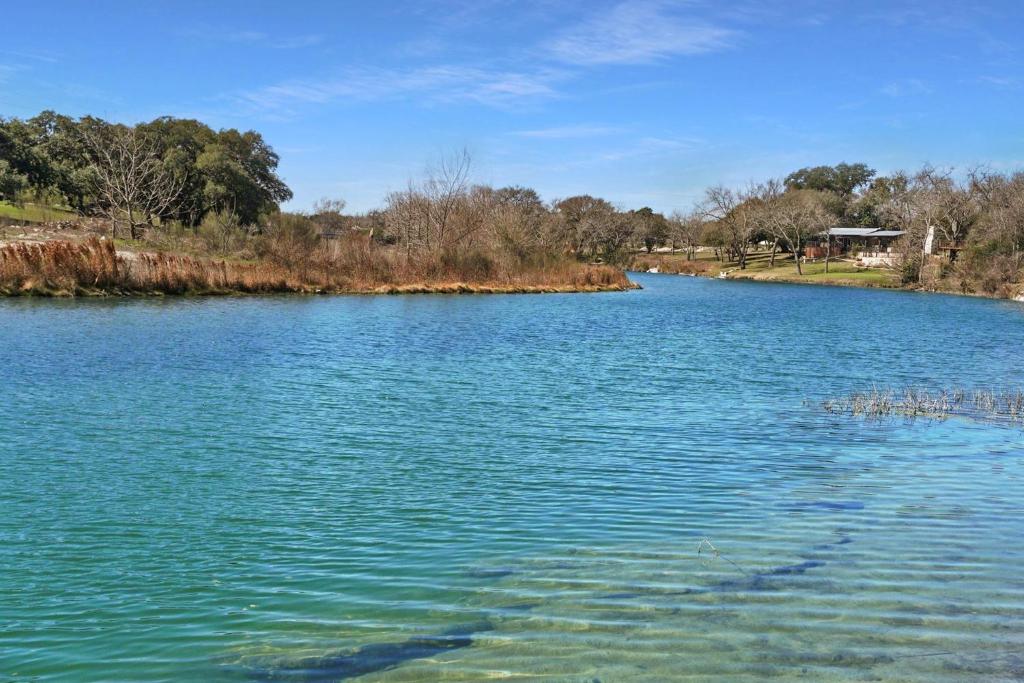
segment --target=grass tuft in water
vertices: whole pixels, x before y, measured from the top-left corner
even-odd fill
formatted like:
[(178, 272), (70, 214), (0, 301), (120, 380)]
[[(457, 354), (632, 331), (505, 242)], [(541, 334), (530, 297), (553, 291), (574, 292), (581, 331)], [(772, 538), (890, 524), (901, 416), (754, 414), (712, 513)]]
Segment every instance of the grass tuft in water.
[(969, 390), (961, 388), (934, 390), (915, 387), (906, 387), (901, 389), (873, 387), (870, 391), (852, 393), (848, 396), (824, 401), (821, 405), (828, 414), (870, 418), (899, 417), (935, 419), (946, 419), (952, 417), (962, 417), (995, 422), (1008, 422), (1024, 425), (1024, 390), (992, 389)]

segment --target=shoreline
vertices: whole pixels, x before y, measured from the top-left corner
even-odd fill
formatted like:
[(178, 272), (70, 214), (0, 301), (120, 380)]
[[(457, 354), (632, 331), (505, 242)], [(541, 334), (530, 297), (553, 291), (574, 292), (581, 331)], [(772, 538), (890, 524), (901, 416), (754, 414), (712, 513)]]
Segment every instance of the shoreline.
[(346, 261), (291, 263), (269, 260), (242, 262), (176, 253), (117, 249), (113, 242), (93, 236), (84, 241), (55, 240), (0, 245), (0, 297), (92, 297), (232, 296), (283, 294), (322, 295), (485, 294), (582, 293), (624, 291), (640, 288), (622, 269), (565, 259), (549, 263), (497, 267), (483, 256), (484, 268), (446, 264), (440, 259), (421, 268), (390, 268), (394, 263), (383, 256), (377, 264)]
[(788, 284), (833, 287), (855, 288), (927, 294), (940, 294), (954, 296), (1024, 303), (1024, 290), (1019, 291), (1014, 297), (1001, 297), (993, 294), (913, 287), (894, 284), (883, 284), (872, 282), (857, 282), (849, 280), (831, 280), (823, 281), (789, 276), (767, 277), (759, 277), (755, 274), (734, 275), (730, 271), (723, 276), (706, 273), (676, 273), (666, 272), (652, 273), (645, 271), (627, 269), (627, 273), (680, 276), (681, 277), (697, 277), (713, 280), (725, 280), (772, 284)]
[(22, 299), (27, 298), (50, 299), (157, 298), (178, 297), (185, 298), (208, 297), (222, 297), (295, 296), (390, 296), (413, 295), (566, 294), (586, 294), (608, 292), (624, 292), (643, 289), (641, 285), (630, 280), (628, 284), (589, 285), (573, 286), (472, 284), (463, 282), (423, 283), (404, 285), (387, 285), (369, 289), (335, 289), (289, 288), (249, 291), (237, 289), (188, 290), (182, 291), (138, 290), (79, 289), (75, 291), (30, 289), (26, 290), (0, 290), (0, 299)]

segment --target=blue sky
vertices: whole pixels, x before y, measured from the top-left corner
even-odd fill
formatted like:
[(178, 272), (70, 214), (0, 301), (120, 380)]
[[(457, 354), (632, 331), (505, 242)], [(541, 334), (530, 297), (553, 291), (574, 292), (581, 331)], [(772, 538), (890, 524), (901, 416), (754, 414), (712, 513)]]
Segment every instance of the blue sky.
[(474, 156), (473, 179), (497, 185), (518, 184), (535, 187), (547, 200), (584, 192), (602, 196), (627, 208), (687, 209), (709, 183), (741, 184), (809, 165), (863, 161), (884, 172), (928, 163), (959, 166), (982, 163), (1004, 170), (1024, 168), (1024, 3), (927, 1), (795, 2), (579, 2), (479, 0), (475, 2), (259, 2), (97, 0), (93, 2), (11, 3), (1, 11), (6, 28), (0, 46), (0, 116), (32, 116), (43, 108), (131, 123), (164, 115), (200, 118), (213, 126), (259, 130), (281, 155), (280, 171), (295, 193), (292, 208), (307, 208), (320, 196), (345, 198), (353, 211), (378, 207), (386, 193), (403, 187), (441, 156), (464, 147)]

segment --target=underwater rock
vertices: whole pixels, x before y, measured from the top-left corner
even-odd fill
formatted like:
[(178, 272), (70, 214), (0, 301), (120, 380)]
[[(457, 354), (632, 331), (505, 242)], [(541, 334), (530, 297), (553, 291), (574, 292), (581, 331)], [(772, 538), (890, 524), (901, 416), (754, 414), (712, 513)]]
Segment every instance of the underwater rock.
[(854, 542), (852, 538), (848, 536), (844, 536), (839, 539), (832, 542), (819, 544), (811, 547), (811, 549), (816, 551), (827, 550)]
[(721, 581), (706, 588), (690, 588), (673, 591), (640, 591), (613, 593), (596, 596), (601, 600), (613, 600), (630, 599), (642, 597), (674, 597), (689, 595), (736, 591), (754, 590), (759, 591), (769, 588), (768, 580), (774, 577), (800, 575), (811, 569), (825, 566), (826, 562), (819, 560), (808, 560), (798, 564), (777, 566), (764, 571), (746, 575), (738, 578)]
[(825, 565), (825, 561), (809, 560), (797, 564), (777, 567), (772, 569), (765, 573), (757, 574), (757, 576), (778, 576), (798, 574), (803, 574), (809, 569), (820, 567)]
[(530, 611), (542, 605), (538, 602), (527, 602), (525, 603), (518, 603), (510, 605), (504, 605), (496, 610), (500, 612), (523, 612)]
[(475, 568), (465, 571), (464, 575), (470, 578), (488, 579), (491, 578), (501, 578), (516, 574), (515, 570), (508, 568)]
[(409, 661), (431, 657), (452, 650), (467, 647), (473, 644), (473, 636), (482, 632), (493, 630), (494, 626), (488, 620), (479, 624), (456, 627), (436, 636), (418, 636), (401, 642), (369, 644), (348, 652), (320, 657), (310, 657), (248, 671), (249, 679), (260, 681), (302, 681), (308, 683), (331, 683), (389, 669)]

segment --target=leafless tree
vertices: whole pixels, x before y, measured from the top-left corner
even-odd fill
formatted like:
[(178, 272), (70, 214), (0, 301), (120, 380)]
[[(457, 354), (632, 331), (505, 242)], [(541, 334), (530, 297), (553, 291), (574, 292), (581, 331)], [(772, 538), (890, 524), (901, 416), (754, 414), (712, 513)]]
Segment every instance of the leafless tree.
[(785, 190), (782, 181), (772, 180), (760, 185), (756, 193), (759, 214), (766, 231), (790, 250), (794, 257), (798, 274), (802, 275), (801, 254), (806, 240), (820, 234), (829, 227), (831, 219), (821, 192), (813, 190)]
[(705, 222), (700, 212), (683, 213), (675, 210), (669, 219), (671, 236), (674, 242), (681, 244), (686, 254), (687, 260), (692, 260), (695, 254), (695, 250), (699, 243), (705, 227)]
[(608, 233), (616, 212), (615, 207), (606, 200), (586, 195), (580, 195), (557, 201), (554, 206), (559, 218), (561, 234), (564, 242), (570, 251), (579, 255), (589, 254), (595, 255), (600, 246), (604, 235)]
[(453, 220), (460, 202), (464, 199), (468, 186), (472, 158), (464, 148), (461, 152), (442, 158), (435, 168), (430, 171), (426, 180), (423, 184), (422, 192), (428, 201), (429, 211), (429, 222), (426, 233), (426, 247), (434, 249), (443, 248), (464, 238), (465, 234), (453, 234)]
[(398, 236), (405, 247), (407, 258), (411, 258), (412, 252), (435, 252), (458, 246), (483, 227), (482, 207), (470, 200), (468, 182), (471, 160), (467, 151), (444, 158), (435, 168), (428, 171), (426, 179), (421, 183), (410, 182), (406, 190), (390, 194), (386, 201), (386, 220), (389, 232)]
[(112, 236), (116, 238), (118, 222), (124, 221), (127, 225), (132, 239), (138, 239), (144, 226), (152, 225), (155, 220), (173, 213), (181, 197), (185, 179), (176, 177), (160, 158), (153, 144), (135, 128), (123, 126), (109, 126), (98, 129), (83, 128), (82, 137), (90, 153), (96, 194), (103, 211), (111, 221)]
[(926, 218), (928, 226), (938, 230), (949, 245), (959, 245), (964, 239), (971, 226), (976, 221), (980, 211), (974, 192), (975, 184), (969, 183), (962, 188), (953, 177), (952, 170), (926, 167), (914, 178), (918, 210)]
[(1024, 257), (1024, 173), (1005, 175), (981, 169), (974, 169), (969, 176), (973, 191), (984, 207), (984, 211), (979, 217), (977, 226), (979, 239), (987, 242), (1007, 245), (1013, 258), (1019, 261)]
[(748, 203), (752, 196), (751, 191), (736, 191), (720, 185), (707, 189), (701, 210), (706, 219), (718, 223), (721, 228), (726, 241), (726, 246), (732, 253), (741, 269), (746, 269), (747, 258), (753, 239), (757, 231), (757, 218), (754, 207)]
[(521, 257), (530, 251), (544, 246), (550, 242), (550, 229), (551, 222), (546, 208), (535, 191), (527, 188), (515, 187), (508, 187), (495, 190), (488, 187), (474, 187), (470, 194), (470, 202), (485, 208), (486, 218), (487, 238), (508, 252)]

